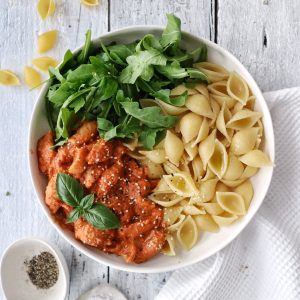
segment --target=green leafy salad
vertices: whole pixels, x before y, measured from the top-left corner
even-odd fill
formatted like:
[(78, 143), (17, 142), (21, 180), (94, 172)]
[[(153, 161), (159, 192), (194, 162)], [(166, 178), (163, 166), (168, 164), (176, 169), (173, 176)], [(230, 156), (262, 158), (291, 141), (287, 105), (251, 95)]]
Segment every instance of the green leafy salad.
[(106, 140), (117, 138), (132, 138), (137, 137), (146, 149), (152, 149), (164, 136), (166, 129), (174, 127), (178, 117), (163, 114), (159, 106), (141, 107), (139, 100), (144, 98), (157, 99), (172, 105), (179, 107), (184, 105), (187, 98), (187, 91), (178, 96), (170, 96), (171, 89), (183, 83), (191, 85), (198, 82), (207, 82), (207, 76), (199, 70), (192, 67), (195, 62), (205, 61), (207, 57), (207, 49), (205, 44), (189, 53), (180, 47), (181, 35), (181, 20), (173, 15), (167, 15), (168, 21), (167, 25), (159, 38), (149, 33), (141, 39), (128, 44), (116, 44), (104, 45), (100, 42), (91, 43), (91, 31), (87, 31), (85, 45), (78, 54), (74, 54), (69, 50), (65, 53), (63, 61), (57, 69), (51, 68), (49, 70), (51, 83), (45, 99), (48, 122), (56, 137), (55, 146), (63, 145), (75, 129), (85, 120), (97, 120), (99, 135)]

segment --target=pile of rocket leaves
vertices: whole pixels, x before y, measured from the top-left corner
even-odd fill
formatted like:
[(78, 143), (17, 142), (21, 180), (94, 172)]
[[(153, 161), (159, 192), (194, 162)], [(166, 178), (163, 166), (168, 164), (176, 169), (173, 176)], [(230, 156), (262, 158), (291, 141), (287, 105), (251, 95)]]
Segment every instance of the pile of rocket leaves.
[(180, 48), (181, 36), (181, 20), (173, 15), (167, 15), (168, 21), (167, 25), (160, 38), (148, 33), (140, 40), (127, 44), (113, 43), (105, 46), (101, 41), (93, 43), (91, 41), (91, 31), (87, 31), (85, 44), (81, 51), (75, 55), (69, 50), (65, 53), (63, 61), (57, 69), (49, 68), (50, 86), (46, 96), (46, 108), (49, 125), (54, 132), (56, 137), (55, 146), (63, 145), (76, 128), (85, 120), (97, 120), (99, 135), (106, 140), (116, 138), (129, 139), (138, 137), (140, 141), (146, 149), (152, 149), (164, 136), (166, 129), (174, 127), (178, 117), (163, 114), (159, 106), (141, 107), (139, 100), (144, 98), (157, 99), (178, 107), (184, 106), (187, 96), (187, 91), (178, 96), (170, 96), (171, 89), (182, 83), (192, 85), (198, 82), (207, 82), (207, 76), (199, 70), (193, 67), (193, 63), (205, 61), (207, 57), (207, 47), (203, 45), (190, 53)]

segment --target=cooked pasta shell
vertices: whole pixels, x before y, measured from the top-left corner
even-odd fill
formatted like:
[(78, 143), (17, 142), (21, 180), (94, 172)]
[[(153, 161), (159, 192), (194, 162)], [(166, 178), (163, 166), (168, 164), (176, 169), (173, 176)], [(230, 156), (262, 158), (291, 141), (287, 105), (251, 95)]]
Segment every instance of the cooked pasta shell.
[(184, 214), (189, 215), (193, 215), (206, 214), (205, 210), (202, 208), (196, 207), (195, 205), (189, 204), (185, 206), (184, 205), (183, 210)]
[(193, 95), (198, 93), (198, 91), (194, 89), (187, 88), (184, 84), (181, 84), (177, 86), (170, 91), (170, 95), (173, 96), (177, 96), (181, 95), (185, 92), (187, 92), (188, 95)]
[(85, 5), (86, 6), (97, 6), (99, 4), (98, 0), (81, 0), (81, 3)]
[(9, 70), (3, 69), (5, 70), (0, 70), (0, 84), (3, 85), (12, 86), (16, 85), (20, 85), (20, 81), (16, 74)]
[(174, 256), (176, 255), (175, 248), (175, 241), (174, 237), (170, 234), (169, 233), (166, 237), (165, 243), (164, 244), (161, 250), (161, 252), (165, 255), (170, 256)]
[(225, 146), (217, 139), (215, 141), (214, 151), (208, 162), (208, 165), (213, 173), (215, 173), (220, 180), (224, 175), (227, 169), (228, 163), (228, 157)]
[(231, 191), (230, 188), (223, 183), (222, 182), (218, 182), (216, 186), (216, 191), (221, 192), (229, 192)]
[(45, 32), (39, 35), (38, 38), (38, 51), (39, 53), (43, 53), (48, 51), (53, 48), (56, 43), (57, 39), (57, 32), (56, 30), (52, 30), (52, 31)]
[(169, 161), (165, 161), (167, 162), (163, 163), (163, 167), (166, 173), (170, 175), (171, 174), (177, 173), (180, 172), (179, 168), (178, 168), (170, 162)]
[(199, 156), (196, 156), (192, 161), (193, 178), (196, 181), (201, 179), (205, 172), (203, 168), (203, 164)]
[(218, 179), (209, 179), (209, 180), (198, 183), (199, 193), (194, 195), (191, 200), (192, 203), (197, 203), (197, 204), (210, 201), (214, 197), (216, 189), (216, 185), (218, 181)]
[(241, 76), (235, 72), (231, 72), (231, 73), (227, 82), (227, 91), (229, 96), (238, 101), (244, 105), (245, 105), (248, 99), (249, 95), (249, 89), (247, 84)]
[(248, 178), (253, 176), (257, 173), (258, 169), (258, 168), (247, 166), (246, 166), (242, 175), (241, 174), (241, 178)]
[(171, 190), (166, 182), (163, 177), (161, 179), (156, 186), (153, 191), (153, 193), (173, 193), (173, 191)]
[(178, 230), (186, 218), (186, 216), (182, 214), (180, 214), (177, 220), (171, 225), (167, 227), (168, 232), (171, 232), (178, 231)]
[(198, 205), (205, 209), (206, 212), (211, 215), (218, 215), (224, 212), (224, 210), (218, 203), (214, 202), (205, 202)]
[(135, 138), (129, 139), (127, 139), (127, 140), (123, 142), (123, 145), (129, 149), (130, 151), (134, 151), (138, 145), (139, 143), (138, 144), (138, 139), (136, 136)]
[(27, 87), (34, 88), (38, 86), (41, 85), (42, 81), (41, 75), (34, 69), (28, 66), (25, 66), (24, 69), (24, 77), (25, 83), (29, 86)]
[(161, 164), (165, 162), (166, 160), (166, 154), (164, 149), (153, 149), (155, 150), (147, 151), (139, 151), (140, 154), (144, 155), (151, 161), (157, 164)]
[(257, 140), (258, 134), (258, 128), (249, 128), (238, 131), (234, 136), (233, 136), (230, 148), (230, 150), (233, 154), (237, 155), (241, 155), (246, 153), (253, 149)]
[(217, 202), (225, 211), (234, 215), (245, 215), (246, 213), (246, 209), (243, 197), (239, 194), (234, 192), (216, 192), (216, 198)]
[(250, 96), (248, 99), (247, 103), (244, 106), (242, 103), (238, 102), (237, 101), (233, 108), (232, 113), (234, 114), (238, 111), (242, 110), (244, 108), (251, 110), (254, 110), (255, 102), (255, 98), (254, 96)]
[(226, 126), (227, 128), (231, 128), (236, 130), (240, 130), (252, 127), (262, 116), (263, 115), (259, 112), (256, 112), (248, 110), (242, 110), (237, 112), (236, 112), (231, 119), (227, 122)]
[(154, 192), (148, 196), (149, 199), (154, 202), (164, 207), (171, 207), (175, 205), (185, 198), (183, 197), (173, 193), (161, 193)]
[(169, 226), (175, 223), (178, 219), (183, 209), (183, 207), (179, 205), (175, 205), (173, 206), (164, 208), (164, 219), (168, 226)]
[(226, 171), (223, 177), (226, 180), (231, 180), (231, 181), (239, 179), (242, 175), (244, 171), (244, 166), (236, 156), (232, 154), (230, 154), (228, 158), (228, 166)]
[(165, 146), (165, 151), (166, 155), (170, 162), (177, 166), (178, 166), (180, 160), (184, 152), (184, 145), (181, 139), (169, 130), (167, 130), (164, 146)]
[(215, 222), (210, 215), (206, 214), (204, 215), (199, 215), (193, 216), (193, 218), (197, 226), (200, 231), (213, 232), (217, 232), (220, 230), (218, 224), (215, 223)]
[(226, 186), (231, 187), (235, 187), (239, 185), (245, 181), (247, 179), (245, 178), (239, 178), (241, 179), (233, 180), (229, 180), (221, 179), (221, 182), (225, 184)]
[(208, 166), (204, 177), (200, 179), (202, 180), (200, 181), (204, 181), (202, 182), (215, 178), (216, 176), (210, 169)]
[(163, 112), (164, 112), (169, 115), (179, 115), (189, 110), (185, 107), (177, 107), (169, 104), (158, 99), (156, 99), (156, 100), (161, 108), (162, 108)]
[(272, 163), (269, 158), (265, 153), (260, 150), (254, 150), (250, 151), (239, 158), (241, 162), (249, 166), (259, 168), (267, 166), (272, 166)]
[(209, 126), (208, 122), (206, 118), (203, 118), (199, 131), (195, 140), (192, 141), (192, 145), (193, 147), (195, 146), (202, 141), (208, 136), (209, 132)]
[(42, 57), (40, 57), (32, 60), (32, 64), (36, 67), (43, 71), (48, 71), (49, 67), (55, 67), (57, 66), (59, 62), (56, 60), (50, 57), (46, 56)]
[(39, 0), (38, 2), (37, 9), (40, 16), (43, 20), (54, 14), (55, 10), (55, 2), (52, 0)]
[(227, 82), (225, 81), (219, 81), (221, 82), (216, 82), (211, 84), (208, 86), (208, 90), (211, 92), (212, 96), (219, 104), (222, 108), (223, 103), (225, 103), (228, 108), (229, 109), (233, 108), (237, 101), (233, 99), (228, 95), (227, 90)]
[(227, 70), (219, 65), (207, 62), (200, 62), (202, 63), (197, 63), (193, 65), (193, 66), (201, 71), (206, 75), (207, 75), (209, 83), (214, 82), (221, 81), (227, 79), (229, 76), (229, 74)]
[(152, 179), (159, 179), (165, 174), (163, 169), (161, 165), (159, 164), (157, 164), (148, 159), (147, 159), (140, 161), (141, 165), (146, 166), (148, 171), (148, 177)]
[(252, 184), (251, 184), (250, 180), (246, 180), (246, 181), (241, 184), (242, 185), (237, 186), (234, 190), (234, 192), (239, 194), (240, 195), (241, 195), (244, 200), (246, 210), (248, 210), (249, 207), (252, 199), (253, 197), (254, 192)]
[(201, 126), (203, 119), (202, 117), (192, 112), (186, 114), (180, 119), (179, 124), (179, 128), (183, 138), (184, 142), (187, 143), (197, 136)]
[(228, 128), (227, 129), (226, 124), (231, 118), (231, 114), (228, 108), (227, 107), (225, 102), (224, 101), (221, 109), (218, 115), (216, 122), (216, 126), (217, 128), (228, 141), (231, 142), (231, 138), (233, 134), (233, 129)]
[(216, 216), (212, 216), (213, 220), (220, 226), (227, 226), (233, 223), (238, 217), (229, 213), (225, 212), (220, 215)]
[(181, 225), (177, 232), (177, 238), (180, 243), (182, 247), (188, 250), (192, 248), (196, 243), (198, 239), (198, 229), (196, 224), (194, 220), (191, 216), (187, 216)]
[(201, 94), (207, 97), (208, 99), (209, 97), (209, 93), (207, 88), (205, 84), (199, 83), (197, 83), (194, 87), (194, 89), (198, 91)]
[(185, 152), (187, 153), (188, 156), (187, 159), (189, 161), (193, 161), (193, 159), (197, 156), (198, 152), (198, 147), (195, 146), (193, 147), (191, 142), (184, 145)]
[(163, 177), (166, 182), (171, 190), (175, 193), (180, 196), (190, 197), (195, 195), (199, 193), (195, 185), (193, 180), (190, 175), (190, 174), (183, 172), (179, 172), (181, 173), (176, 173), (172, 175), (164, 175)]
[(189, 96), (188, 97), (185, 104), (185, 105), (188, 109), (196, 114), (212, 119), (214, 116), (214, 114), (210, 105), (209, 101), (207, 97), (201, 94), (197, 94)]
[(215, 142), (216, 130), (214, 129), (209, 136), (202, 141), (199, 145), (199, 154), (202, 161), (204, 170), (206, 170), (207, 165), (214, 152), (215, 148)]
[(220, 111), (220, 107), (218, 103), (211, 97), (210, 96), (210, 101), (212, 110), (213, 112), (213, 116), (209, 124), (209, 126), (214, 128), (216, 126), (214, 126), (215, 124)]
[(138, 149), (135, 149), (135, 151), (128, 151), (127, 154), (129, 156), (139, 161), (139, 162), (145, 159), (145, 156), (141, 154), (140, 154)]

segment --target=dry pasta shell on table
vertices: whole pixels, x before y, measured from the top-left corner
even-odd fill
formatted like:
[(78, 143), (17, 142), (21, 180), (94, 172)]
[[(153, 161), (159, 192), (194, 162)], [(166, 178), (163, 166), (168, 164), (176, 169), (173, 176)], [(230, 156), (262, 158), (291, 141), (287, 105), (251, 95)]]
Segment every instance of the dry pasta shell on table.
[(40, 16), (43, 20), (54, 14), (55, 10), (55, 4), (54, 0), (39, 0), (38, 2), (37, 9)]
[(38, 72), (34, 69), (28, 66), (25, 66), (24, 69), (24, 77), (25, 83), (26, 83), (28, 87), (33, 88), (37, 87), (42, 84), (42, 79), (40, 73)]
[(215, 141), (214, 151), (208, 162), (208, 165), (212, 171), (216, 174), (219, 179), (221, 179), (224, 175), (227, 169), (228, 163), (228, 157), (225, 146), (217, 139)]
[(86, 6), (97, 6), (99, 4), (98, 0), (81, 0), (81, 3), (85, 5)]
[(226, 126), (227, 128), (231, 128), (236, 130), (240, 130), (252, 127), (262, 116), (263, 115), (259, 112), (255, 112), (250, 110), (245, 109), (235, 113), (231, 119), (227, 122)]
[(199, 193), (198, 189), (196, 187), (194, 182), (192, 178), (189, 173), (183, 172), (179, 172), (181, 173), (176, 173), (172, 175), (164, 175), (163, 177), (166, 182), (171, 190), (175, 193), (180, 196), (189, 197), (193, 196)]
[(170, 234), (169, 233), (166, 237), (166, 240), (161, 250), (161, 252), (165, 255), (170, 256), (174, 256), (176, 255), (175, 248), (175, 241), (174, 237)]
[(235, 180), (239, 179), (242, 175), (244, 171), (244, 167), (240, 160), (234, 155), (231, 153), (230, 152), (228, 159), (228, 166), (226, 171), (223, 177), (226, 180)]
[(209, 132), (209, 126), (208, 122), (206, 118), (203, 118), (199, 131), (196, 138), (192, 141), (192, 145), (193, 147), (200, 143), (202, 141), (208, 136)]
[(177, 86), (170, 91), (170, 95), (173, 96), (177, 96), (181, 95), (186, 92), (187, 92), (188, 95), (193, 95), (198, 93), (198, 91), (194, 89), (191, 89), (187, 87), (183, 84), (181, 84)]
[(216, 216), (212, 216), (213, 220), (220, 226), (227, 226), (231, 224), (236, 220), (238, 219), (238, 217), (227, 212), (225, 212), (221, 214)]
[(231, 72), (231, 73), (227, 82), (227, 91), (229, 96), (230, 96), (234, 99), (245, 105), (249, 97), (249, 89), (247, 84), (241, 76), (235, 72)]
[(193, 218), (197, 226), (200, 231), (212, 232), (215, 233), (219, 231), (220, 229), (217, 223), (215, 223), (215, 222), (210, 215), (206, 214), (205, 215), (201, 215), (193, 216)]
[(176, 135), (169, 130), (167, 130), (167, 131), (164, 144), (165, 150), (166, 155), (170, 162), (177, 166), (179, 165), (179, 162), (184, 152), (184, 145), (181, 139)]
[(154, 202), (164, 207), (171, 207), (175, 205), (184, 199), (184, 196), (180, 196), (174, 193), (158, 193), (154, 192), (148, 196), (149, 199)]
[(193, 66), (201, 71), (208, 77), (208, 83), (220, 81), (227, 79), (229, 76), (229, 74), (227, 70), (221, 66), (219, 65), (208, 62), (201, 62), (193, 65)]
[(191, 216), (187, 216), (181, 225), (177, 232), (177, 238), (180, 243), (184, 249), (185, 248), (187, 250), (191, 249), (196, 243), (199, 235), (197, 226), (194, 220)]
[(250, 151), (239, 158), (241, 162), (249, 166), (259, 168), (267, 166), (272, 166), (272, 163), (269, 158), (265, 153), (260, 150), (252, 150)]
[(54, 47), (56, 43), (57, 39), (57, 30), (53, 30), (51, 31), (45, 32), (39, 35), (38, 38), (38, 49), (39, 53), (43, 53), (48, 51)]
[(231, 142), (231, 140), (233, 133), (233, 129), (230, 129), (226, 127), (226, 123), (231, 119), (231, 113), (227, 107), (225, 102), (224, 101), (221, 109), (217, 117), (216, 123), (216, 127), (229, 142)]
[(11, 86), (20, 85), (20, 81), (16, 74), (10, 70), (4, 69), (2, 70), (0, 70), (0, 84), (3, 85)]
[(216, 198), (217, 202), (225, 211), (234, 215), (238, 215), (238, 216), (247, 214), (246, 213), (246, 209), (245, 204), (243, 197), (239, 194), (234, 192), (216, 192)]
[(166, 154), (164, 149), (153, 149), (155, 150), (147, 151), (139, 151), (140, 154), (144, 155), (151, 161), (157, 164), (161, 164), (165, 162), (166, 160)]
[(59, 63), (58, 61), (50, 57), (46, 56), (42, 57), (40, 57), (32, 60), (32, 64), (39, 69), (43, 71), (48, 71), (49, 67), (56, 67)]
[(202, 117), (192, 112), (186, 114), (180, 119), (179, 124), (179, 129), (182, 135), (183, 139), (185, 143), (188, 143), (194, 138), (198, 135), (203, 119)]
[(189, 96), (188, 97), (185, 104), (185, 105), (188, 109), (196, 114), (212, 119), (214, 118), (214, 114), (210, 105), (209, 100), (207, 97), (201, 94), (197, 94)]
[(216, 130), (213, 130), (208, 137), (203, 140), (199, 145), (198, 151), (199, 149), (199, 155), (202, 161), (204, 170), (206, 170), (207, 165), (210, 159), (214, 152), (215, 144)]
[(230, 150), (233, 154), (238, 155), (242, 155), (248, 152), (253, 149), (256, 143), (258, 136), (258, 128), (250, 128), (239, 130), (241, 131), (236, 132), (232, 139), (230, 147)]
[(246, 210), (248, 210), (249, 207), (252, 199), (253, 197), (254, 192), (252, 184), (251, 184), (250, 180), (247, 180), (240, 185), (233, 189), (235, 190), (232, 190), (236, 193), (240, 194), (243, 197), (245, 205)]

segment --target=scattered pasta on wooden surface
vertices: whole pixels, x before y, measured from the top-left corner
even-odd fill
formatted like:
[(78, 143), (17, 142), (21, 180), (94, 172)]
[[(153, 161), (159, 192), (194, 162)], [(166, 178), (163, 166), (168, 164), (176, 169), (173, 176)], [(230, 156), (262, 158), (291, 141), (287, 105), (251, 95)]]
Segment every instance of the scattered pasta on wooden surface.
[(57, 30), (53, 30), (51, 31), (45, 32), (39, 35), (38, 38), (38, 51), (39, 53), (43, 53), (48, 51), (54, 47), (56, 43), (57, 39)]
[(12, 71), (11, 70), (3, 69), (4, 70), (0, 70), (0, 84), (2, 85), (11, 86), (20, 85), (20, 81), (16, 74)]
[(55, 67), (60, 63), (55, 59), (47, 56), (43, 56), (32, 60), (32, 64), (39, 69), (43, 71), (48, 71), (48, 68), (51, 67)]
[(100, 3), (99, 2), (98, 0), (81, 0), (81, 3), (85, 5), (86, 6), (96, 6)]
[(40, 73), (34, 69), (28, 66), (25, 66), (24, 69), (24, 78), (25, 82), (29, 88), (33, 88), (37, 87), (42, 83), (42, 79)]
[(56, 6), (54, 0), (39, 0), (37, 6), (37, 10), (40, 17), (44, 20), (50, 16), (51, 16), (54, 14)]

